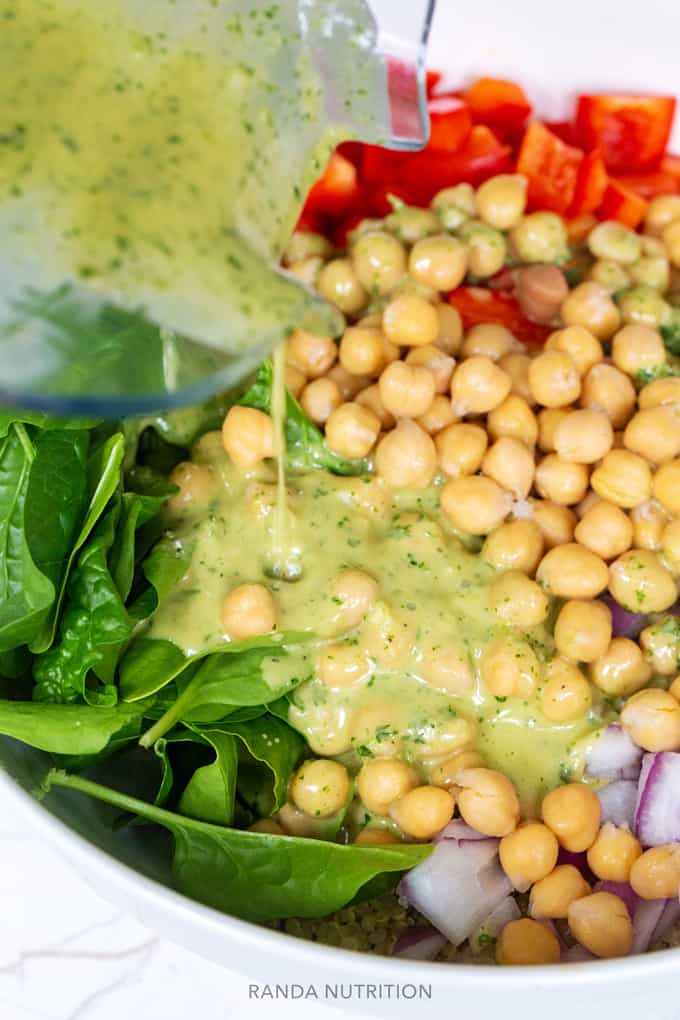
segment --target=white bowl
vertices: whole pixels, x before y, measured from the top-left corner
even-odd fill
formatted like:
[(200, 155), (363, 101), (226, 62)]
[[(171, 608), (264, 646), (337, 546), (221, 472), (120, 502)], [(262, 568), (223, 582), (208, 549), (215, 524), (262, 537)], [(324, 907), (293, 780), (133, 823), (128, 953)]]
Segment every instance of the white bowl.
[[(620, 1020), (650, 1016), (660, 1020), (678, 1015), (674, 1004), (680, 955), (679, 949), (624, 960), (542, 968), (504, 969), (399, 961), (320, 946), (219, 914), (174, 892), (158, 856), (142, 843), (142, 829), (113, 834), (86, 798), (59, 789), (42, 806), (28, 794), (44, 767), (45, 757), (11, 740), (0, 741), (0, 758), (7, 774), (0, 774), (0, 796), (71, 859), (100, 895), (110, 898), (152, 928), (199, 953), (264, 983), (314, 983), (323, 994), (324, 985), (372, 985), (381, 988), (382, 1000), (356, 995), (340, 1005), (387, 1017), (420, 1011), (425, 1018), (464, 1016), (466, 1020), (501, 1015), (506, 1018), (569, 1020), (592, 1017), (605, 1008)], [(677, 52), (680, 23), (680, 9), (668, 0), (649, 0), (642, 6), (626, 0), (573, 0), (562, 6), (529, 0), (469, 4), (440, 0), (430, 48), (430, 66), (448, 69), (450, 81), (459, 83), (481, 74), (514, 77), (524, 84), (541, 113), (553, 117), (568, 113), (573, 95), (579, 88), (680, 91)], [(388, 986), (426, 988), (420, 1000), (387, 998)]]

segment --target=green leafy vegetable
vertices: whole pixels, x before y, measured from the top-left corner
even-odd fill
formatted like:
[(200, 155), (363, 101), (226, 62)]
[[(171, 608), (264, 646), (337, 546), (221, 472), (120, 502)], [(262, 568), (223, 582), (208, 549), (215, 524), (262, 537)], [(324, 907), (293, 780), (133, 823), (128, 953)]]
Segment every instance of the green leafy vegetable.
[[(286, 398), (286, 413), (285, 430), (288, 458), (288, 465), (291, 469), (300, 471), (323, 468), (340, 475), (358, 475), (368, 472), (368, 463), (363, 460), (350, 460), (339, 456), (329, 449), (320, 431), (308, 418), (295, 398), (287, 391)], [(251, 407), (270, 413), (273, 370), (271, 362), (267, 361), (260, 366), (254, 383), (240, 399), (239, 404)]]
[(131, 705), (122, 704), (111, 707), (92, 707), (88, 705), (56, 705), (0, 700), (0, 733), (19, 740), (41, 750), (62, 755), (94, 755), (104, 750), (114, 738), (124, 735), (126, 739), (132, 739), (140, 731), (142, 719), (146, 706), (142, 703)]
[(201, 731), (201, 736), (212, 748), (215, 754), (214, 762), (197, 768), (186, 787), (179, 802), (179, 811), (188, 816), (229, 826), (233, 821), (238, 764), (237, 741), (233, 735), (217, 730), (206, 730)]
[(55, 786), (79, 791), (121, 810), (135, 813), (150, 823), (159, 824), (174, 836), (173, 874), (177, 888), (186, 895), (224, 912), (248, 919), (261, 921), (295, 916), (317, 918), (330, 914), (352, 901), (376, 876), (390, 874), (397, 880), (400, 874), (426, 859), (432, 851), (431, 845), (399, 845), (380, 847), (365, 847), (237, 830), (187, 818), (80, 777), (54, 770), (44, 780), (46, 793)]
[(660, 326), (660, 331), (663, 338), (667, 351), (672, 355), (680, 357), (680, 309), (673, 308), (671, 312), (668, 322)]

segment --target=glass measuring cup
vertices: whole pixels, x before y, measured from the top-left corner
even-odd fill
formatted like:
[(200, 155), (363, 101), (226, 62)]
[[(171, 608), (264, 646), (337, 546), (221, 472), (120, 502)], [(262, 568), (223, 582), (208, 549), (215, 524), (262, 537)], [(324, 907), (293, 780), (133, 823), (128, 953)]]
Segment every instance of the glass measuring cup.
[(7, 22), (0, 43), (0, 109), (0, 402), (58, 413), (115, 416), (199, 401), (213, 392), (237, 385), (294, 325), (335, 333), (343, 327), (339, 315), (276, 266), (305, 194), (334, 144), (348, 137), (404, 149), (419, 148), (427, 134), (423, 54), (435, 0), (413, 0), (401, 9), (390, 0), (286, 0), (267, 6), (252, 0), (196, 0), (179, 8), (170, 0), (53, 0), (47, 32), (40, 0), (20, 5), (32, 16)]

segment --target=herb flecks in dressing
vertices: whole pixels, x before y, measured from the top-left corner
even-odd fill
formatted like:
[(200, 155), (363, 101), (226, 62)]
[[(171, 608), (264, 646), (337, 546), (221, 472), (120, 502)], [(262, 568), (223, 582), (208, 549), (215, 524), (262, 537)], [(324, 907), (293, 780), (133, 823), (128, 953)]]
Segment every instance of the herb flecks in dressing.
[[(318, 641), (305, 651), (306, 661), (282, 658), (275, 669), (308, 678), (292, 695), (289, 718), (319, 755), (352, 756), (357, 763), (371, 756), (397, 753), (424, 768), (456, 751), (456, 741), (472, 729), (475, 743), (491, 767), (500, 768), (515, 781), (527, 806), (532, 810), (542, 793), (558, 784), (572, 744), (600, 724), (600, 709), (596, 703), (590, 717), (559, 727), (543, 718), (536, 699), (497, 699), (484, 690), (479, 678), (479, 662), (484, 649), (499, 635), (512, 633), (494, 617), (487, 594), (495, 572), (448, 531), (439, 509), (437, 487), (422, 493), (390, 494), (376, 478), (342, 478), (319, 471), (287, 478), (288, 546), (302, 570), (295, 583), (271, 579), (268, 562), (276, 518), (277, 477), (273, 469), (244, 474), (230, 464), (217, 434), (208, 434), (198, 445), (194, 458), (210, 464), (215, 477), (212, 492), (195, 509), (172, 521), (168, 540), (192, 550), (190, 569), (153, 617), (148, 636), (173, 641), (188, 652), (215, 646), (226, 639), (220, 624), (223, 598), (235, 585), (261, 581), (275, 592), (282, 630), (311, 632)], [(345, 569), (361, 569), (379, 582), (379, 600), (360, 625), (347, 633), (338, 622), (338, 606), (331, 593), (332, 581)], [(366, 658), (366, 675), (354, 685), (331, 689), (319, 680), (318, 663), (334, 644)], [(552, 636), (540, 626), (520, 636), (544, 661), (554, 653)], [(458, 676), (467, 672), (472, 682), (461, 694)], [(454, 668), (441, 671), (442, 661)]]

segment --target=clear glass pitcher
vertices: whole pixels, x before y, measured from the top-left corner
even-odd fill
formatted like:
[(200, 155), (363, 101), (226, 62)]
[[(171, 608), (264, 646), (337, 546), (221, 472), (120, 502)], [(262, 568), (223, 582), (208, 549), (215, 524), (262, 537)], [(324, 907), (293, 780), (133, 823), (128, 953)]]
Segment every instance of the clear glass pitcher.
[(268, 5), (254, 0), (145, 0), (22, 0), (0, 34), (0, 378), (0, 403), (64, 414), (122, 415), (195, 401), (239, 383), (295, 324), (330, 332), (342, 329), (340, 315), (276, 267), (309, 185), (321, 171), (332, 146), (347, 137), (409, 150), (423, 145), (428, 132), (423, 55), (435, 0), (279, 0)]

